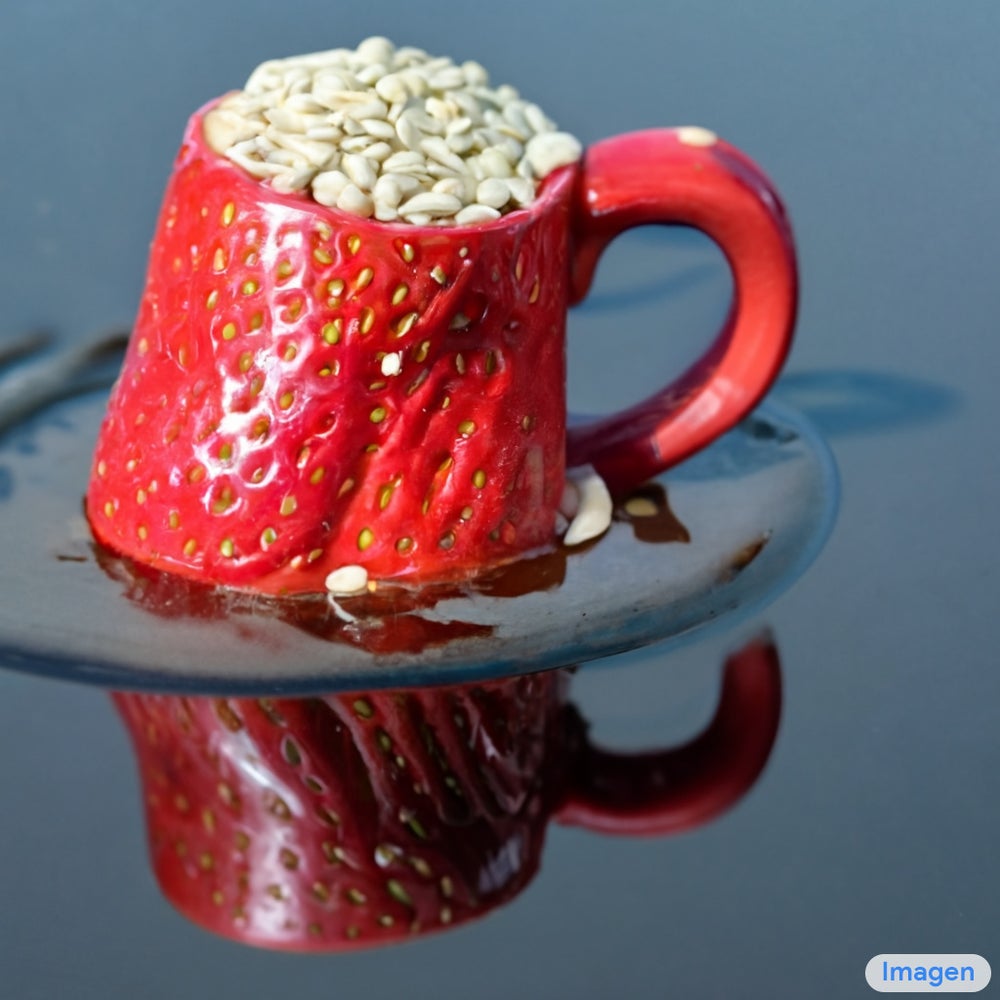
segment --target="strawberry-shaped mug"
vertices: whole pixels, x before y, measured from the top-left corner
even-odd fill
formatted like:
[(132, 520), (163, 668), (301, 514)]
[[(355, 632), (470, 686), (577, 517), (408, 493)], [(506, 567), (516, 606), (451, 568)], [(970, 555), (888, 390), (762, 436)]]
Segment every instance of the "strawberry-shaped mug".
[[(317, 592), (340, 571), (359, 569), (365, 578), (442, 579), (462, 577), (557, 543), (566, 466), (591, 466), (619, 496), (710, 443), (748, 413), (775, 379), (789, 347), (796, 303), (796, 270), (791, 233), (777, 194), (749, 158), (703, 129), (658, 129), (596, 142), (579, 161), (550, 172), (531, 204), (478, 225), (428, 226), (363, 219), (258, 181), (206, 145), (202, 110), (192, 116), (165, 195), (134, 333), (97, 442), (86, 508), (97, 539), (119, 552), (162, 569), (208, 582), (280, 594)], [(670, 385), (627, 410), (567, 432), (565, 389), (566, 308), (584, 297), (603, 248), (626, 228), (653, 223), (695, 226), (719, 243), (731, 267), (735, 291), (729, 318), (704, 355)]]
[(715, 718), (701, 735), (683, 747), (638, 754), (614, 754), (590, 743), (582, 719), (567, 698), (567, 670), (458, 686), (293, 699), (186, 698), (123, 692), (112, 696), (132, 738), (141, 778), (152, 864), (163, 894), (186, 916), (209, 930), (247, 944), (282, 950), (332, 951), (388, 944), (456, 926), (510, 901), (532, 880), (538, 868), (547, 825), (551, 819), (607, 833), (652, 836), (696, 827), (734, 804), (753, 785), (769, 757), (780, 715), (780, 666), (774, 645), (757, 639), (729, 657)]

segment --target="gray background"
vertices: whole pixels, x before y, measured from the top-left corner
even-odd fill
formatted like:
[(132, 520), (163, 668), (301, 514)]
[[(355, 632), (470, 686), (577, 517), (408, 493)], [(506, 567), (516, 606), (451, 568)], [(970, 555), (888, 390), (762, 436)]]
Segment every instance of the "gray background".
[[(43, 323), (71, 336), (132, 317), (159, 198), (187, 114), (210, 97), (238, 85), (262, 58), (355, 43), (370, 33), (484, 63), (496, 82), (511, 81), (584, 141), (657, 124), (705, 124), (752, 154), (783, 191), (797, 230), (804, 279), (798, 339), (777, 395), (807, 410), (830, 438), (844, 478), (838, 530), (812, 571), (757, 621), (774, 629), (784, 662), (787, 699), (778, 745), (762, 780), (736, 809), (706, 829), (664, 840), (618, 840), (552, 827), (539, 877), (517, 902), (469, 928), (393, 950), (309, 959), (256, 952), (201, 934), (161, 901), (147, 867), (133, 768), (123, 732), (100, 691), (0, 672), (0, 991), (5, 998), (453, 997), (859, 997), (866, 963), (877, 952), (980, 952), (1000, 971), (997, 611), (998, 606), (997, 303), (999, 8), (994, 2), (690, 3), (627, 0), (591, 5), (520, 0), (490, 5), (182, 0), (156, 6), (113, 0), (43, 1), (0, 8), (0, 116), (5, 140), (0, 162), (0, 298), (4, 333)], [(577, 409), (603, 410), (656, 386), (718, 319), (728, 283), (718, 256), (703, 240), (634, 235), (608, 256), (591, 307), (572, 320), (571, 398)], [(599, 737), (623, 746), (685, 738), (710, 715), (721, 658), (749, 632), (746, 626), (665, 656), (654, 648), (582, 673), (574, 688)], [(0, 595), (15, 587), (21, 567), (4, 565)]]

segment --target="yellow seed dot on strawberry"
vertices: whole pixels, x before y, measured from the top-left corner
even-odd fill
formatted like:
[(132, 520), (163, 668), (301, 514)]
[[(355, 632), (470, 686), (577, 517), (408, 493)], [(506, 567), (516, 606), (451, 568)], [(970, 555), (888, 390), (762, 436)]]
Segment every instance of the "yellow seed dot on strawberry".
[(244, 374), (251, 368), (253, 361), (253, 356), (251, 352), (243, 352), (239, 358), (239, 371)]
[(408, 552), (413, 546), (413, 539), (409, 537), (402, 537), (397, 540), (395, 547), (398, 552), (402, 554)]
[(104, 505), (104, 512), (106, 517), (110, 518), (114, 516), (115, 510), (115, 504), (111, 501), (107, 501)]
[(230, 201), (225, 204), (223, 208), (221, 217), (222, 225), (228, 227), (234, 220), (236, 212), (236, 207), (234, 203)]
[(171, 511), (168, 516), (168, 527), (172, 530), (177, 530), (180, 525), (180, 516), (178, 511)]
[(205, 302), (206, 309), (213, 310), (216, 306), (219, 299), (219, 294), (217, 290), (211, 290), (207, 296)]
[(294, 272), (294, 268), (290, 261), (286, 260), (283, 260), (278, 263), (277, 270), (278, 278), (283, 280), (289, 278)]
[(276, 530), (272, 527), (267, 527), (261, 532), (260, 539), (261, 548), (265, 550), (276, 541), (278, 536)]
[(436, 265), (430, 272), (432, 279), (440, 285), (445, 285), (448, 279), (447, 275), (443, 268), (439, 265)]
[(338, 317), (333, 320), (325, 324), (322, 329), (322, 337), (328, 344), (333, 345), (337, 344), (341, 336), (343, 323), (342, 318)]
[(314, 469), (310, 476), (310, 483), (315, 485), (322, 481), (325, 475), (325, 469), (322, 465)]
[(323, 554), (323, 550), (320, 548), (315, 548), (308, 553), (307, 558), (307, 562), (312, 563), (317, 561)]
[(423, 341), (419, 346), (415, 354), (415, 360), (418, 362), (423, 362), (427, 358), (430, 348), (430, 341)]
[(361, 247), (361, 237), (356, 234), (350, 234), (347, 239), (347, 247), (350, 254), (355, 255)]
[(288, 495), (282, 501), (279, 509), (281, 516), (289, 516), (294, 513), (297, 508), (297, 502), (294, 496)]
[(360, 532), (357, 539), (357, 546), (359, 550), (364, 551), (368, 549), (372, 545), (375, 540), (375, 536), (372, 530), (368, 528), (363, 528)]
[(232, 322), (225, 324), (222, 330), (222, 336), (224, 340), (231, 340), (236, 337), (237, 331), (236, 325)]
[(359, 273), (355, 281), (355, 290), (359, 291), (364, 289), (370, 284), (374, 277), (374, 269), (369, 266), (365, 266)]
[(231, 558), (234, 556), (235, 548), (233, 539), (227, 537), (220, 542), (220, 551), (223, 556), (227, 558)]
[(406, 283), (402, 283), (397, 286), (392, 295), (391, 299), (392, 305), (399, 305), (409, 292), (409, 288)]
[[(400, 338), (406, 335), (413, 327), (420, 315), (417, 312), (411, 311), (399, 319), (395, 326), (395, 335)], [(418, 358), (418, 360), (423, 360), (423, 358)]]
[(445, 550), (449, 550), (454, 546), (456, 539), (454, 532), (448, 532), (439, 539), (439, 547)]
[(388, 505), (391, 500), (394, 490), (394, 486), (391, 484), (386, 484), (381, 487), (378, 494), (378, 505), (380, 510), (384, 510)]
[(466, 365), (464, 357), (460, 352), (455, 357), (455, 366), (460, 375), (466, 373)]
[(185, 556), (190, 557), (196, 553), (197, 549), (197, 543), (195, 539), (191, 538), (186, 541), (186, 542), (183, 548), (183, 552)]
[(534, 304), (538, 299), (540, 295), (540, 279), (536, 278), (532, 287), (528, 300), (530, 304)]
[(283, 360), (287, 362), (293, 361), (298, 352), (298, 348), (293, 342), (285, 346), (283, 354)]
[(467, 506), (463, 508), (460, 514), (460, 519), (464, 521), (470, 520), (473, 516), (474, 512), (472, 507)]
[(378, 424), (385, 420), (388, 411), (383, 407), (377, 407), (372, 410), (369, 416), (370, 422)]
[(101, 477), (105, 476), (107, 471), (107, 466), (106, 462), (102, 458), (97, 464), (97, 475)]
[(290, 391), (287, 391), (281, 395), (279, 399), (279, 406), (282, 410), (286, 410), (290, 408), (294, 401), (294, 392)]
[(348, 478), (343, 483), (338, 492), (338, 498), (342, 497), (352, 489), (355, 485), (355, 480), (352, 478)]
[(249, 326), (251, 330), (258, 330), (263, 326), (264, 318), (263, 314), (260, 312), (255, 312), (250, 319)]
[(213, 271), (220, 272), (224, 271), (227, 263), (225, 252), (222, 248), (217, 248), (214, 253), (213, 258)]
[(332, 263), (332, 258), (329, 252), (325, 248), (317, 247), (313, 252), (313, 256), (316, 261), (322, 265), (328, 265)]
[(139, 540), (144, 541), (148, 538), (148, 529), (146, 525), (140, 524), (137, 528), (136, 534)]
[(367, 306), (362, 308), (359, 320), (359, 330), (362, 335), (368, 334), (372, 328), (375, 320), (375, 314), (372, 308)]
[(413, 246), (408, 243), (403, 243), (399, 251), (402, 258), (406, 263), (412, 263), (415, 258), (415, 251)]
[(476, 431), (476, 425), (474, 421), (468, 420), (464, 420), (458, 426), (458, 430), (461, 435), (465, 437), (471, 436)]
[(232, 458), (233, 452), (233, 445), (229, 442), (225, 442), (220, 447), (218, 451), (218, 456), (221, 462), (227, 462)]
[(474, 472), (472, 478), (473, 485), (477, 488), (481, 489), (485, 486), (487, 479), (486, 472), (480, 469)]
[(252, 295), (258, 291), (259, 285), (257, 281), (250, 278), (249, 280), (245, 281), (241, 287), (241, 291), (244, 296), (248, 296)]

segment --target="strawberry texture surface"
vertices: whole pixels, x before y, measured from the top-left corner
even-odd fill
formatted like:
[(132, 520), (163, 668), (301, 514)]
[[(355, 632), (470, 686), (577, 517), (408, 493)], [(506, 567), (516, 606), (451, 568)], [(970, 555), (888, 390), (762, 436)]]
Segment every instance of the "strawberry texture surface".
[(165, 194), (135, 328), (97, 442), (87, 496), (87, 515), (100, 542), (143, 563), (205, 581), (280, 594), (323, 590), (326, 574), (344, 565), (361, 564), (372, 577), (445, 578), (464, 575), (552, 543), (564, 469), (566, 272), (570, 167), (551, 175), (535, 207), (481, 228), (418, 227), (361, 220), (259, 183), (204, 146), (200, 112), (192, 118)]
[(244, 943), (281, 950), (324, 951), (385, 944), (450, 927), (483, 914), (514, 897), (537, 871), (551, 800), (563, 783), (560, 767), (566, 675), (557, 672), (470, 686), (293, 699), (190, 698), (117, 692), (113, 700), (130, 732), (142, 783), (151, 858), (161, 890), (180, 911), (201, 926)]

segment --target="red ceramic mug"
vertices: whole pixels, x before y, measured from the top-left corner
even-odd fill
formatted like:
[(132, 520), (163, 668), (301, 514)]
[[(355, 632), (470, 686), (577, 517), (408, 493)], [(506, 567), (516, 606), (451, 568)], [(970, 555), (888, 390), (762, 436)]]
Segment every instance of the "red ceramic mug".
[[(619, 136), (594, 144), (580, 162), (549, 174), (533, 204), (484, 225), (422, 227), (363, 220), (260, 183), (208, 148), (202, 135), (204, 109), (192, 118), (168, 188), (152, 249), (146, 288), (123, 370), (97, 443), (87, 508), (96, 536), (115, 550), (160, 568), (216, 583), (279, 593), (322, 591), (329, 572), (359, 564), (374, 578), (434, 579), (461, 576), (555, 543), (566, 465), (592, 464), (619, 496), (708, 444), (747, 414), (775, 379), (789, 348), (796, 303), (796, 268), (791, 233), (777, 194), (749, 158), (703, 129), (661, 129)], [(584, 297), (601, 253), (614, 237), (630, 227), (653, 223), (695, 226), (718, 243), (731, 266), (735, 290), (729, 318), (702, 357), (670, 385), (624, 412), (566, 433), (565, 321), (567, 308)]]
[(780, 715), (780, 668), (774, 644), (759, 639), (729, 658), (717, 713), (701, 736), (680, 748), (620, 756), (597, 747), (587, 739), (585, 724), (566, 698), (567, 670), (477, 684), (293, 700), (187, 698), (119, 693), (113, 699), (131, 734), (141, 776), (152, 864), (163, 893), (183, 914), (209, 930), (247, 944), (282, 950), (333, 951), (398, 942), (482, 916), (517, 895), (535, 876), (549, 819), (614, 834), (659, 835), (698, 826), (735, 803), (753, 785), (771, 753)]

